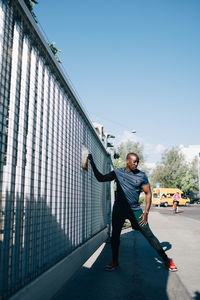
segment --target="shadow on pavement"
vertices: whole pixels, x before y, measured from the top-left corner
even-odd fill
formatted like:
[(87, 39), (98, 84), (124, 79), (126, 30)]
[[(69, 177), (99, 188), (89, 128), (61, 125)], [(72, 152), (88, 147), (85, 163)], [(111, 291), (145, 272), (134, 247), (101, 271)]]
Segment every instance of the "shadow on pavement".
[[(156, 251), (150, 246), (140, 232), (135, 231), (132, 231), (121, 234), (120, 257), (120, 268), (111, 272), (107, 272), (103, 269), (110, 260), (111, 255), (110, 244), (106, 244), (103, 250), (94, 263), (90, 268), (82, 267), (80, 271), (73, 277), (53, 299), (55, 300), (68, 299), (68, 300), (85, 299), (89, 300), (92, 299), (98, 300), (106, 299), (125, 300), (133, 299), (140, 300), (160, 299), (165, 300), (169, 299), (167, 292), (167, 285), (169, 273), (163, 266), (163, 264), (158, 256)], [(167, 242), (163, 242), (163, 247), (167, 250), (171, 248), (171, 244)]]
[(196, 300), (200, 300), (200, 292), (196, 291), (198, 292), (195, 292), (195, 295), (193, 299)]
[(167, 242), (161, 242), (162, 248), (163, 248), (165, 252), (171, 249), (172, 247), (171, 243)]
[[(69, 237), (69, 233), (61, 226), (60, 216), (54, 207), (52, 201), (47, 206), (47, 198), (36, 196), (38, 197), (23, 197), (23, 193), (21, 194), (17, 193), (15, 198), (11, 193), (7, 192), (4, 206), (0, 207), (0, 233), (4, 242), (0, 241), (0, 299), (6, 299), (15, 292), (26, 285), (67, 256), (75, 247)], [(16, 201), (16, 205), (14, 206), (14, 200)]]

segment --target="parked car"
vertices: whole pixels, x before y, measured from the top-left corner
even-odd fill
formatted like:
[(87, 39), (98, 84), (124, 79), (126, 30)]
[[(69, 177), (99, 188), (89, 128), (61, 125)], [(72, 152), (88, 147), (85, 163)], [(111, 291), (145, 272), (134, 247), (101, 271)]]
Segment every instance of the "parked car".
[(191, 193), (188, 195), (191, 201), (191, 204), (195, 204), (194, 203), (200, 204), (200, 198), (198, 193)]

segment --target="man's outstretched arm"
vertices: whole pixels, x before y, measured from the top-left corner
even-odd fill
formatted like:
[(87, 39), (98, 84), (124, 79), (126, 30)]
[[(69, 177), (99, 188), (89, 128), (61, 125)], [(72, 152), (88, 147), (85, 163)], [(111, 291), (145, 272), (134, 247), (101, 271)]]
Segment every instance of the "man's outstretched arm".
[(93, 159), (92, 154), (89, 154), (88, 157), (88, 159), (90, 162), (95, 176), (98, 181), (101, 182), (111, 181), (115, 179), (115, 173), (116, 172), (112, 171), (109, 173), (104, 175), (100, 173), (96, 167), (96, 166)]

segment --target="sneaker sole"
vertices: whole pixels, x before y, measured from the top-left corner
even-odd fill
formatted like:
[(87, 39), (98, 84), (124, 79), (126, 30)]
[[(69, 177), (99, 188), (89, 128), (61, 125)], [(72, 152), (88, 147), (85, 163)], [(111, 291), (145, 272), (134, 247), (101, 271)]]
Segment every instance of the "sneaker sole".
[(179, 270), (177, 269), (169, 269), (169, 268), (167, 269), (171, 272), (175, 272)]
[(176, 269), (171, 269), (165, 266), (165, 269), (171, 272), (173, 272), (178, 271), (177, 267)]
[(117, 267), (109, 268), (105, 268), (105, 271), (111, 272), (114, 271), (119, 268), (119, 266)]

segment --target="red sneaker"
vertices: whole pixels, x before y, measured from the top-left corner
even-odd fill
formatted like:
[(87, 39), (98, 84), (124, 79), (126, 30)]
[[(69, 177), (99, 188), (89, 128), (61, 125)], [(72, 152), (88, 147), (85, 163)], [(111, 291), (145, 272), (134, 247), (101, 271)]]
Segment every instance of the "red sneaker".
[(173, 272), (178, 270), (178, 269), (172, 260), (173, 259), (169, 259), (165, 262), (165, 266), (168, 270)]
[(110, 263), (106, 265), (105, 270), (108, 271), (112, 271), (118, 268), (119, 268), (119, 264), (115, 262), (111, 261), (113, 262), (110, 262)]

